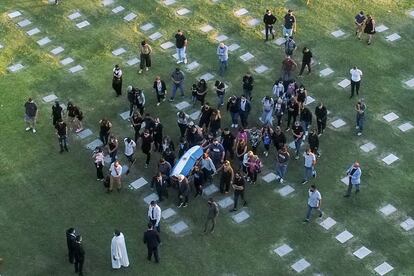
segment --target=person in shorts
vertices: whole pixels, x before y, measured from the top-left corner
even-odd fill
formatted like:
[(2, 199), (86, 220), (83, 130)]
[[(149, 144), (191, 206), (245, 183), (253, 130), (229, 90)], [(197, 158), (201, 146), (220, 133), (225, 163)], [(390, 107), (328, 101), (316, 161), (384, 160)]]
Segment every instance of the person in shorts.
[(33, 133), (36, 133), (35, 127), (38, 110), (37, 106), (32, 99), (33, 98), (29, 98), (27, 102), (26, 102), (24, 106), (25, 108), (25, 121), (27, 125), (26, 129), (24, 130), (28, 131), (32, 130)]

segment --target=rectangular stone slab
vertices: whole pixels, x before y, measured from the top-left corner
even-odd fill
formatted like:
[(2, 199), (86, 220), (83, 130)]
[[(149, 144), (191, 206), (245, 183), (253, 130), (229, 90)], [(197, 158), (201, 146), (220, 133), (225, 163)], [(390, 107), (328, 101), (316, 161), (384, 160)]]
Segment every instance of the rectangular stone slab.
[(64, 48), (59, 46), (60, 47), (57, 47), (53, 49), (50, 51), (53, 55), (57, 55), (64, 51)]
[(51, 40), (47, 37), (45, 37), (37, 41), (37, 43), (39, 46), (43, 46), (51, 42)]
[(331, 125), (335, 128), (339, 128), (346, 125), (346, 122), (341, 119), (338, 119), (336, 120), (332, 122), (331, 121)]
[(222, 35), (218, 35), (215, 39), (217, 40), (215, 41), (222, 42), (228, 39), (228, 36), (227, 36), (223, 34)]
[(29, 20), (27, 19), (25, 19), (17, 23), (21, 28), (22, 26), (22, 28), (27, 26), (33, 23)]
[(78, 136), (78, 138), (83, 139), (84, 139), (92, 135), (94, 133), (89, 129), (88, 128), (83, 130), (82, 131), (77, 133), (76, 135)]
[(343, 88), (347, 88), (351, 83), (351, 81), (347, 79), (346, 79), (342, 80), (342, 81), (338, 83), (338, 87), (339, 86)]
[(12, 19), (22, 15), (21, 12), (17, 11), (15, 11), (8, 14), (8, 15), (10, 19)]
[(240, 223), (248, 219), (250, 216), (246, 211), (242, 210), (242, 211), (238, 213), (233, 215), (232, 218), (234, 222), (239, 223)]
[(114, 2), (114, 0), (102, 0), (102, 5), (104, 6), (108, 6), (113, 4)]
[(203, 79), (206, 81), (212, 80), (214, 77), (214, 75), (210, 73), (207, 73), (199, 77), (200, 80)]
[(365, 152), (367, 153), (375, 149), (376, 147), (373, 143), (369, 142), (365, 144), (360, 146), (360, 149)]
[(129, 110), (122, 113), (119, 114), (122, 119), (125, 120), (129, 119), (131, 117), (129, 115), (130, 111)]
[(269, 173), (262, 177), (263, 180), (267, 183), (269, 183), (276, 180), (277, 177), (276, 174), (275, 174), (271, 172), (272, 173)]
[(409, 122), (402, 124), (399, 126), (397, 127), (403, 132), (405, 132), (410, 130), (414, 128), (414, 126)]
[(143, 198), (145, 199), (143, 199), (145, 203), (150, 204), (152, 200), (153, 201), (158, 201), (159, 199), (157, 194), (155, 193), (151, 193), (151, 194), (145, 197)]
[(239, 17), (247, 14), (248, 12), (248, 10), (244, 8), (242, 8), (238, 10), (234, 13), (235, 15), (235, 16)]
[(211, 184), (209, 185), (203, 189), (203, 194), (207, 196), (210, 196), (215, 193), (219, 191), (219, 189), (213, 184)]
[(152, 34), (149, 36), (149, 40), (150, 39), (153, 41), (157, 40), (163, 36), (160, 32), (156, 32)]
[(320, 76), (325, 77), (330, 75), (335, 72), (330, 68), (328, 68), (330, 67), (326, 68), (320, 71)]
[(147, 23), (143, 25), (139, 28), (143, 31), (147, 31), (155, 27), (154, 26), (152, 23)]
[(287, 196), (295, 191), (295, 189), (289, 185), (287, 185), (282, 188), (277, 190), (279, 194), (283, 197), (287, 197)]
[(354, 252), (353, 253), (357, 258), (362, 259), (364, 258), (371, 253), (373, 252), (364, 246), (363, 246), (361, 247), (357, 250)]
[(75, 61), (71, 58), (69, 57), (67, 58), (66, 58), (60, 61), (61, 64), (63, 65), (67, 65), (74, 62)]
[(171, 208), (169, 208), (167, 209), (162, 211), (161, 214), (162, 219), (166, 220), (167, 219), (168, 219), (177, 214), (175, 210)]
[(386, 262), (383, 262), (383, 263), (374, 268), (374, 271), (380, 275), (382, 276), (386, 274), (394, 269), (391, 265)]
[(214, 28), (210, 25), (206, 24), (208, 25), (205, 25), (199, 29), (203, 32), (206, 33), (207, 33), (213, 30)]
[(182, 233), (189, 229), (188, 225), (183, 221), (180, 221), (170, 226), (169, 227), (169, 228), (173, 233), (177, 235)]
[(342, 178), (341, 181), (343, 183), (348, 186), (349, 184), (349, 178), (350, 177), (346, 176)]
[(388, 165), (390, 165), (396, 161), (400, 159), (399, 158), (393, 154), (390, 154), (388, 155), (381, 160)]
[(75, 12), (69, 15), (68, 16), (69, 19), (72, 20), (76, 19), (82, 16), (81, 15), (79, 12)]
[(389, 28), (382, 24), (380, 25), (375, 27), (375, 31), (379, 33), (383, 32), (389, 29)]
[(337, 38), (342, 36), (346, 34), (341, 30), (338, 30), (331, 33), (334, 37), (336, 37)]
[(229, 197), (226, 197), (222, 199), (217, 202), (220, 207), (224, 209), (229, 207), (233, 205), (234, 203), (234, 201), (232, 197), (231, 196), (227, 196)]
[(121, 47), (122, 48), (119, 48), (113, 51), (112, 52), (113, 55), (118, 56), (126, 52), (126, 51), (125, 49)]
[(149, 183), (142, 177), (140, 177), (140, 178), (134, 181), (129, 185), (132, 189), (136, 190), (139, 189), (145, 185)]
[(197, 68), (201, 65), (196, 61), (194, 61), (186, 65), (186, 69), (191, 71), (192, 70), (198, 69)]
[(259, 25), (262, 21), (256, 18), (252, 18), (254, 19), (250, 19), (247, 23), (249, 26), (253, 27)]
[(160, 45), (161, 48), (165, 50), (171, 48), (175, 46), (175, 44), (169, 41), (167, 42), (166, 42)]
[(391, 112), (383, 116), (383, 119), (387, 121), (387, 122), (391, 122), (398, 119), (399, 117), (398, 115), (393, 112)]
[(388, 36), (386, 36), (386, 40), (390, 42), (391, 42), (401, 39), (401, 36), (399, 34), (395, 33), (392, 34)]
[(380, 212), (386, 216), (388, 216), (397, 211), (397, 209), (392, 205), (390, 204), (385, 205), (384, 207), (380, 208)]
[(270, 69), (268, 67), (264, 65), (261, 65), (257, 67), (254, 69), (255, 72), (260, 74), (265, 72)]
[(348, 231), (346, 230), (342, 232), (335, 237), (339, 242), (343, 244), (344, 243), (351, 239), (354, 236)]
[(164, 0), (163, 3), (168, 6), (173, 4), (177, 2), (174, 0)]
[(289, 246), (290, 245), (284, 244), (273, 250), (274, 254), (275, 253), (281, 257), (282, 257), (288, 254), (294, 250)]
[(127, 14), (124, 18), (125, 21), (129, 22), (136, 18), (137, 16), (136, 14), (131, 12), (132, 13)]
[(283, 37), (281, 37), (277, 38), (274, 42), (275, 44), (279, 46), (283, 45), (286, 41), (287, 40)]
[(119, 6), (115, 7), (113, 10), (112, 8), (112, 12), (116, 14), (124, 10), (125, 8), (122, 6)]
[(406, 83), (404, 84), (411, 88), (414, 88), (414, 78), (411, 79), (407, 81), (403, 83)]
[(175, 107), (179, 110), (183, 110), (191, 106), (188, 102), (184, 101), (182, 102), (181, 102), (175, 105)]
[(196, 111), (192, 113), (188, 116), (193, 120), (197, 120), (201, 112), (202, 111)]
[(254, 56), (249, 52), (246, 53), (239, 57), (244, 61), (245, 62), (246, 62), (254, 58)]
[(19, 64), (15, 64), (13, 65), (8, 67), (8, 70), (11, 72), (16, 72), (24, 68), (24, 66), (22, 64), (18, 63)]
[(314, 101), (315, 103), (315, 99), (311, 96), (307, 96), (305, 103), (305, 105), (309, 105), (313, 103)]
[(141, 62), (140, 61), (139, 59), (135, 57), (136, 58), (129, 59), (126, 63), (128, 64), (126, 65), (132, 66)]
[(98, 147), (101, 147), (103, 144), (101, 140), (99, 139), (95, 139), (95, 140), (91, 142), (86, 145), (86, 148), (93, 151), (94, 150)]
[(407, 219), (400, 224), (400, 225), (405, 231), (409, 231), (414, 228), (414, 221), (411, 217)]
[(336, 223), (336, 221), (330, 217), (327, 218), (321, 222), (319, 224), (326, 230), (328, 230), (332, 228)]
[(229, 46), (228, 47), (228, 51), (232, 52), (235, 51), (240, 48), (240, 45), (236, 43), (234, 43)]
[(181, 16), (185, 15), (191, 12), (190, 10), (186, 8), (182, 8), (182, 9), (177, 10), (177, 14)]
[(310, 263), (308, 262), (303, 258), (299, 260), (292, 265), (291, 264), (291, 268), (297, 272), (298, 273), (302, 272), (303, 271), (307, 268), (310, 267)]
[(80, 71), (84, 69), (83, 68), (81, 65), (77, 65), (75, 66), (70, 68), (69, 70), (71, 73), (75, 73)]
[(38, 28), (34, 28), (26, 32), (28, 34), (26, 35), (32, 36), (41, 32), (40, 31)]
[(81, 22), (76, 24), (76, 26), (80, 29), (81, 29), (90, 25), (90, 23), (86, 20), (85, 20)]
[(47, 103), (54, 101), (58, 99), (56, 95), (55, 94), (51, 94), (49, 95), (48, 95), (42, 98), (43, 101)]

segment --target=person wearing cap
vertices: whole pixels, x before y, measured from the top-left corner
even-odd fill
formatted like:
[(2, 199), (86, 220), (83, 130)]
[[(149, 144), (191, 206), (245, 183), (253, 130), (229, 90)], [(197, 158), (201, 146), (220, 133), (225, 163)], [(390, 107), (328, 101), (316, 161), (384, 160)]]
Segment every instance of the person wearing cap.
[(296, 152), (295, 160), (299, 159), (300, 150), (300, 146), (301, 147), (304, 135), (304, 131), (302, 126), (300, 125), (299, 121), (296, 121), (293, 126), (292, 129), (293, 136)]
[(160, 226), (161, 212), (161, 208), (159, 207), (155, 201), (151, 201), (149, 205), (147, 215), (148, 213), (149, 222), (152, 223), (153, 227), (155, 227), (159, 234), (160, 232)]
[(181, 174), (177, 176), (178, 184), (178, 193), (179, 201), (178, 208), (185, 207), (187, 207), (189, 192), (190, 194), (190, 189), (188, 179), (183, 175)]
[(112, 86), (116, 93), (116, 95), (118, 98), (121, 94), (122, 96), (122, 77), (123, 73), (119, 65), (115, 65), (114, 69), (113, 70), (113, 75)]
[(347, 192), (344, 196), (345, 197), (350, 197), (353, 186), (355, 186), (356, 192), (355, 190), (355, 194), (359, 193), (360, 189), (360, 180), (362, 173), (360, 166), (361, 165), (357, 162), (355, 162), (347, 171), (347, 175), (349, 179), (348, 187)]
[(357, 103), (355, 107), (356, 113), (356, 123), (357, 135), (361, 137), (362, 133), (364, 125), (365, 116), (366, 106), (365, 101), (362, 97)]
[(207, 233), (207, 229), (210, 222), (211, 222), (212, 225), (210, 229), (210, 233), (213, 233), (214, 231), (217, 215), (218, 217), (219, 211), (218, 204), (215, 202), (213, 198), (209, 198), (207, 204), (208, 202), (208, 212), (206, 221), (204, 227), (204, 233)]
[(218, 47), (217, 48), (217, 52), (216, 50), (219, 60), (219, 75), (222, 77), (227, 70), (228, 64), (228, 57), (229, 59), (228, 52), (228, 45), (227, 47), (224, 43), (220, 43)]
[(272, 35), (272, 39), (276, 38), (275, 37), (273, 30), (273, 25), (276, 23), (277, 19), (272, 13), (269, 9), (267, 9), (265, 15), (264, 13), (263, 21), (265, 25), (265, 34), (266, 38), (265, 41), (268, 41), (268, 37), (270, 33)]
[(360, 11), (355, 17), (355, 24), (356, 28), (355, 30), (355, 34), (359, 40), (360, 38), (361, 40), (361, 33), (362, 35), (364, 25), (366, 18), (363, 11)]
[(80, 275), (78, 276), (83, 276), (83, 266), (85, 258), (85, 252), (82, 245), (82, 237), (81, 235), (77, 235), (75, 240), (74, 251), (74, 261), (75, 273), (77, 273)]
[(351, 69), (350, 68), (351, 80), (351, 94), (350, 98), (352, 98), (354, 95), (354, 91), (356, 91), (356, 94), (359, 95), (360, 84), (361, 82), (361, 78), (363, 74), (361, 70), (355, 66)]
[(285, 54), (288, 56), (292, 56), (294, 52), (297, 48), (296, 44), (293, 38), (293, 36), (289, 36), (286, 40), (284, 44), (285, 50)]
[(310, 221), (312, 210), (318, 210), (319, 214), (319, 218), (323, 216), (323, 213), (321, 209), (321, 202), (322, 198), (320, 192), (317, 190), (316, 185), (311, 185), (311, 186), (308, 192), (309, 197), (308, 198), (308, 208), (305, 220), (303, 221), (307, 223), (310, 222)]
[(289, 9), (287, 13), (284, 17), (283, 32), (283, 36), (288, 37), (294, 35), (292, 34), (296, 32), (296, 19), (294, 15), (293, 16), (293, 11)]
[(170, 100), (169, 99), (170, 102), (174, 101), (177, 89), (179, 89), (183, 98), (184, 94), (184, 79), (185, 77), (183, 72), (178, 67), (172, 72), (171, 77), (171, 79), (173, 83)]

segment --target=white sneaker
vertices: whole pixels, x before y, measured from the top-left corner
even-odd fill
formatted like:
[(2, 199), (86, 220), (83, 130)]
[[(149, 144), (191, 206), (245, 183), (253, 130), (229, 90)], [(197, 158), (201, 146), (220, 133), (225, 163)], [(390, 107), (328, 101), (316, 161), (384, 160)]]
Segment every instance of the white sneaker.
[(33, 127), (32, 132), (35, 133), (36, 133), (36, 131)]
[(184, 59), (184, 64), (187, 64), (188, 60), (187, 62), (187, 58)]
[(358, 125), (357, 127), (356, 125), (355, 129), (359, 129)]
[(361, 136), (362, 134), (363, 133), (359, 132), (358, 131), (357, 136)]
[(149, 69), (147, 66), (145, 70), (148, 71)]
[(32, 128), (28, 127), (24, 130), (28, 131)]
[(233, 125), (232, 123), (231, 128), (234, 128), (234, 124)]
[(279, 181), (281, 179), (279, 175), (276, 175), (276, 180)]
[(237, 128), (238, 126), (238, 124), (236, 124), (235, 123), (234, 128)]
[(283, 183), (284, 182), (283, 178), (280, 178), (280, 183)]
[(155, 105), (159, 106), (161, 104), (159, 102)]
[(141, 74), (142, 72), (142, 70), (139, 70), (138, 73)]
[(182, 63), (184, 61), (178, 60), (177, 63), (178, 64)]

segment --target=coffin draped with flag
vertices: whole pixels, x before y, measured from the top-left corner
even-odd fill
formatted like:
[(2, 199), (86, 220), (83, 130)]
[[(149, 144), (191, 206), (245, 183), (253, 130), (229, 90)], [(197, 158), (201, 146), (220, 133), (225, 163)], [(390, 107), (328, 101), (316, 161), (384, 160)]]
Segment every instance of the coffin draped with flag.
[(172, 170), (170, 177), (171, 176), (175, 176), (175, 177), (181, 174), (185, 176), (188, 176), (193, 168), (195, 164), (198, 160), (203, 154), (203, 150), (201, 146), (194, 146), (187, 151), (185, 153), (176, 164)]

